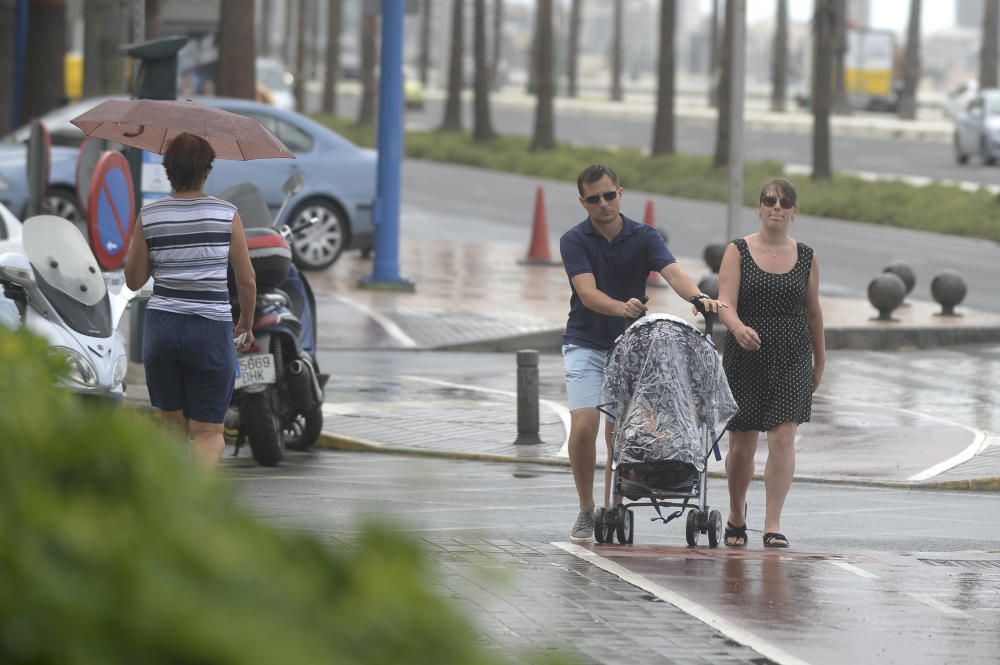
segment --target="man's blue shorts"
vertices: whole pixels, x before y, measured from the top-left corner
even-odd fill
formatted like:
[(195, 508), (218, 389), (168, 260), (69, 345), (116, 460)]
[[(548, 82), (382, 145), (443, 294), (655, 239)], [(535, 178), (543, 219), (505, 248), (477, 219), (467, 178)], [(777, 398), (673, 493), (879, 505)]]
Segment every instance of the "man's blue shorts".
[(236, 358), (231, 322), (214, 320), (199, 316), (147, 309), (143, 334), (143, 360), (150, 399), (153, 406), (165, 411), (183, 411), (186, 418), (205, 423), (222, 423), (231, 399), (235, 377)]
[(564, 376), (568, 399), (568, 407), (570, 411), (583, 408), (594, 408), (602, 403), (604, 365), (608, 352), (600, 350), (570, 344), (562, 345), (565, 370)]

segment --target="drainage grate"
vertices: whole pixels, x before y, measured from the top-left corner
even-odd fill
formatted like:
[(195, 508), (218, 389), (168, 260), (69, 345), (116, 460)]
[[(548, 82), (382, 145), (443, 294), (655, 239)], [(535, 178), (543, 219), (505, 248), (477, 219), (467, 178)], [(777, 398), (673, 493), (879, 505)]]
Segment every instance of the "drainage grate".
[(936, 566), (968, 568), (985, 569), (1000, 569), (1000, 560), (964, 560), (920, 559), (918, 560), (924, 563)]

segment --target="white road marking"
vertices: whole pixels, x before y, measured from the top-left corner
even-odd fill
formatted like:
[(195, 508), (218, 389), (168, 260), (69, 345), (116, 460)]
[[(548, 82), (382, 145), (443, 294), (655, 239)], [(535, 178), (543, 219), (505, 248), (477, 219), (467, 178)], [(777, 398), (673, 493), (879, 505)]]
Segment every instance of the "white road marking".
[(624, 581), (650, 593), (718, 631), (728, 638), (753, 650), (780, 665), (809, 665), (806, 661), (792, 655), (775, 645), (725, 619), (704, 607), (669, 589), (652, 581), (647, 578), (601, 556), (591, 550), (569, 543), (553, 542), (551, 544), (618, 577)]
[(923, 604), (938, 610), (947, 615), (964, 617), (968, 615), (964, 612), (939, 601), (928, 594), (907, 592), (906, 595)]
[[(496, 394), (516, 398), (518, 394), (514, 391), (508, 391), (463, 384), (412, 375), (402, 375), (401, 378), (437, 385), (462, 389), (489, 394)], [(570, 426), (570, 412), (565, 406), (550, 400), (540, 399), (539, 404), (552, 410), (559, 416), (563, 424), (565, 435), (564, 440), (556, 457), (568, 457), (568, 445)]]
[(875, 574), (846, 562), (836, 561), (829, 561), (829, 563), (833, 565), (848, 571), (860, 577), (868, 579), (879, 579), (879, 576)]
[(372, 319), (382, 327), (388, 335), (405, 348), (414, 348), (418, 346), (417, 342), (408, 335), (393, 321), (379, 312), (375, 310), (356, 302), (340, 296), (333, 296), (337, 299), (356, 308)]

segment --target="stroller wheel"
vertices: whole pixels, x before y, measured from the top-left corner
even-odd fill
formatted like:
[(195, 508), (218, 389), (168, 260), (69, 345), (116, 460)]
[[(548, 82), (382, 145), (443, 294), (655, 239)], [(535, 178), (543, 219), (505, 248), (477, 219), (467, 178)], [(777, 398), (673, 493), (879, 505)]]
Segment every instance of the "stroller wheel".
[(612, 537), (611, 528), (607, 521), (607, 512), (605, 508), (600, 507), (595, 510), (594, 533), (595, 541), (600, 544), (609, 543)]
[(615, 523), (617, 539), (622, 544), (632, 544), (634, 533), (634, 512), (623, 507), (619, 507), (616, 512)]
[(721, 512), (717, 510), (714, 510), (709, 513), (708, 533), (709, 546), (713, 548), (718, 546), (721, 541), (723, 532), (722, 517)]
[(699, 511), (696, 509), (691, 509), (688, 513), (686, 523), (686, 539), (689, 546), (697, 546), (698, 542), (698, 538), (701, 530), (698, 523), (699, 521)]

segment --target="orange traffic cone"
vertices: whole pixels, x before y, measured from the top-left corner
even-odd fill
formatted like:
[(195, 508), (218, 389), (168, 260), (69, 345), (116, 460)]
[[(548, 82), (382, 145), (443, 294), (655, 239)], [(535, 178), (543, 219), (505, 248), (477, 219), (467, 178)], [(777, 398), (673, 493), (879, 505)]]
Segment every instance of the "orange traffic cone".
[[(667, 286), (662, 276), (658, 273), (654, 271), (650, 271), (646, 281), (648, 286), (663, 288)], [(652, 200), (647, 200), (644, 217), (644, 223), (655, 228), (655, 222), (654, 205)]]
[(529, 265), (547, 265), (556, 266), (561, 265), (561, 261), (553, 259), (550, 251), (543, 188), (538, 186), (536, 192), (532, 235), (527, 257), (518, 263)]

